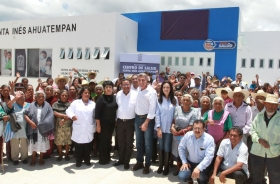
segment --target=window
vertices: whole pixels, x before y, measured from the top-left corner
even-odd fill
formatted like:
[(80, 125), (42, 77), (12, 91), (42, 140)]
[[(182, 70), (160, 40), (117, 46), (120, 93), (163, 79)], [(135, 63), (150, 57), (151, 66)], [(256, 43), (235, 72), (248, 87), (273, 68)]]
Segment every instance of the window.
[(200, 58), (199, 61), (199, 66), (203, 66), (203, 58)]
[(100, 57), (100, 49), (99, 48), (95, 48), (95, 50), (93, 56), (94, 59), (99, 59)]
[(77, 57), (77, 59), (81, 59), (82, 57), (82, 48), (78, 48), (77, 51), (76, 59)]
[(211, 58), (207, 58), (207, 66), (211, 66)]
[(109, 59), (109, 55), (110, 49), (107, 47), (105, 47), (103, 52), (101, 56), (102, 57), (106, 58), (104, 59)]
[(260, 59), (259, 67), (262, 68), (264, 68), (264, 59)]
[(185, 57), (183, 57), (182, 60), (182, 65), (185, 66), (186, 66), (186, 62), (187, 58)]
[(250, 67), (253, 68), (255, 67), (255, 59), (251, 59), (250, 63)]
[(194, 66), (194, 58), (192, 56), (190, 59), (190, 66)]
[(69, 48), (68, 57), (69, 59), (73, 59), (73, 48)]
[(90, 59), (90, 48), (86, 48), (85, 51), (85, 59), (88, 59), (86, 60)]
[(273, 68), (273, 59), (270, 59), (269, 62), (269, 68)]
[(280, 68), (280, 60), (278, 60), (278, 68)]
[(60, 50), (60, 59), (64, 59), (65, 57), (65, 50), (66, 49), (62, 48)]
[(175, 57), (175, 66), (178, 66), (179, 64), (179, 57)]
[(171, 66), (172, 64), (172, 57), (168, 57), (168, 65)]
[(246, 68), (246, 59), (242, 59), (241, 64), (241, 68)]
[(165, 65), (165, 57), (163, 57), (165, 56), (161, 57), (161, 65)]

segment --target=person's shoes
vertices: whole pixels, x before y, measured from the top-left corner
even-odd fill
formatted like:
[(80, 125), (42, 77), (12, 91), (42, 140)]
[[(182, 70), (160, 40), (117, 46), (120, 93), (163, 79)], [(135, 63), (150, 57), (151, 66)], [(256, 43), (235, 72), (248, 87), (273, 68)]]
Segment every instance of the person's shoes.
[(70, 157), (68, 156), (66, 156), (65, 159), (65, 161), (70, 161)]
[(89, 162), (86, 162), (84, 163), (88, 166), (89, 166), (93, 165)]
[(21, 162), (24, 164), (28, 164), (28, 160), (26, 159)]
[(123, 162), (119, 161), (115, 163), (114, 162), (113, 166), (119, 166), (125, 164)]
[(150, 172), (150, 166), (149, 165), (145, 165), (145, 166), (142, 172), (144, 174), (149, 174)]
[(130, 167), (130, 165), (128, 164), (124, 164), (124, 170), (128, 170)]
[(179, 170), (176, 169), (173, 173), (174, 176), (177, 176), (179, 174)]
[(81, 163), (76, 163), (76, 167), (81, 167)]
[(62, 159), (62, 157), (58, 157), (57, 160), (59, 163)]
[(44, 160), (40, 161), (39, 162), (40, 167), (41, 166), (45, 165), (45, 164)]
[(132, 168), (133, 171), (136, 171), (140, 169), (144, 168), (144, 167), (143, 163), (139, 163), (137, 162)]
[(158, 170), (157, 171), (158, 174), (161, 174), (163, 171), (163, 166), (159, 166)]
[(19, 163), (19, 161), (13, 161), (13, 165), (18, 165)]
[(118, 157), (118, 150), (115, 150), (113, 155), (111, 156), (114, 157)]

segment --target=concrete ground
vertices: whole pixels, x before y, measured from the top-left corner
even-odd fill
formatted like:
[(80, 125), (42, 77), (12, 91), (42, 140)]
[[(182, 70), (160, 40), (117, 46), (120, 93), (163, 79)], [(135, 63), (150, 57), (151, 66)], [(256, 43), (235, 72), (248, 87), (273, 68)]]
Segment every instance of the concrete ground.
[[(21, 162), (16, 166), (13, 165), (13, 162), (8, 162), (4, 159), (5, 172), (0, 171), (0, 183), (3, 184), (33, 184), (35, 183), (42, 184), (46, 183), (51, 184), (61, 183), (65, 184), (70, 183), (79, 183), (84, 184), (91, 183), (89, 184), (97, 183), (104, 184), (108, 183), (112, 184), (112, 183), (116, 184), (120, 183), (124, 184), (129, 183), (135, 184), (146, 183), (159, 183), (163, 184), (172, 182), (173, 183), (179, 183), (178, 178), (172, 175), (172, 174), (176, 167), (175, 165), (170, 171), (169, 175), (165, 177), (161, 174), (161, 175), (156, 173), (158, 167), (158, 163), (151, 166), (151, 173), (147, 175), (142, 174), (142, 170), (137, 171), (125, 170), (123, 169), (123, 165), (116, 167), (112, 166), (112, 165), (118, 157), (112, 157), (112, 162), (107, 165), (98, 165), (98, 158), (92, 158), (91, 162), (93, 166), (86, 166), (84, 163), (80, 168), (76, 168), (75, 163), (75, 159), (71, 155), (71, 160), (67, 162), (63, 158), (63, 160), (59, 162), (55, 161), (58, 156), (56, 152), (55, 152), (50, 159), (45, 160), (45, 165), (40, 167), (37, 160), (35, 167), (30, 167), (29, 164), (22, 164)], [(134, 150), (130, 164), (131, 168), (136, 162), (136, 153)], [(28, 161), (32, 160), (29, 156)]]

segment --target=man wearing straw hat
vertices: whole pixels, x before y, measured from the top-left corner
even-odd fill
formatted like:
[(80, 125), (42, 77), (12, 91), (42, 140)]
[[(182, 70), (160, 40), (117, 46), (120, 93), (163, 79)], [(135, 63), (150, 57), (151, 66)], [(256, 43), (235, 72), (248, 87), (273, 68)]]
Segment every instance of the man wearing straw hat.
[(243, 129), (243, 141), (247, 146), (247, 139), (249, 132), (251, 128), (252, 118), (252, 111), (250, 107), (247, 103), (244, 102), (244, 100), (246, 100), (249, 95), (249, 94), (248, 90), (244, 89), (241, 89), (241, 87), (236, 87), (234, 90), (229, 92), (228, 95), (233, 101), (234, 102), (231, 102), (226, 105), (224, 110), (230, 112), (231, 117), (232, 117), (233, 126), (238, 126)]
[(263, 100), (259, 100), (265, 105), (265, 111), (258, 114), (255, 118), (252, 124), (252, 127), (250, 132), (252, 136), (253, 143), (250, 156), (250, 160), (252, 164), (252, 169), (251, 173), (252, 177), (252, 184), (262, 183), (264, 169), (267, 167), (268, 175), (270, 184), (279, 184), (280, 180), (280, 172), (279, 174), (280, 168), (280, 114), (277, 109), (279, 105), (278, 101), (278, 97), (275, 95), (268, 94), (265, 101)]
[(72, 69), (72, 70), (77, 73), (79, 77), (82, 77), (89, 82), (90, 82), (91, 79), (95, 79), (97, 75), (98, 74), (94, 71), (89, 71), (87, 75), (87, 77), (86, 77), (79, 73), (79, 71), (75, 68)]
[(257, 93), (251, 93), (251, 95), (255, 102), (256, 106), (253, 106), (251, 107), (252, 111), (252, 120), (254, 120), (254, 119), (257, 115), (258, 113), (266, 111), (265, 110), (264, 104), (259, 101), (259, 100), (263, 100), (263, 101), (265, 100), (267, 95), (269, 94), (267, 93), (266, 93), (262, 90), (258, 90)]
[(68, 82), (69, 78), (65, 76), (60, 75), (56, 78), (55, 79), (55, 83), (57, 84), (58, 88), (60, 91), (63, 90), (68, 90), (67, 86), (66, 85)]

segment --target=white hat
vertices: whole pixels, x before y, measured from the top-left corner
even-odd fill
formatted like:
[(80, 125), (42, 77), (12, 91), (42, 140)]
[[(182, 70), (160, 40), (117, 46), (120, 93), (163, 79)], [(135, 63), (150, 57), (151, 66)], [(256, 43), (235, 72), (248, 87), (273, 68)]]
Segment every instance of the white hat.
[(84, 86), (88, 86), (89, 84), (87, 80), (82, 80), (82, 84), (80, 85)]
[(223, 90), (228, 92), (228, 93), (232, 91), (229, 87), (225, 87), (227, 88), (219, 88), (215, 89), (216, 94), (221, 97), (221, 91), (223, 91)]
[(249, 91), (245, 89), (241, 89), (241, 87), (235, 87), (234, 91), (230, 91), (228, 94), (229, 98), (232, 99), (233, 99), (233, 95), (236, 93), (242, 93), (244, 96), (244, 100), (246, 100), (247, 99), (249, 95)]
[(255, 96), (259, 96), (268, 97), (266, 96), (270, 93), (267, 93), (262, 90), (258, 90), (257, 93), (251, 93), (252, 98), (254, 99), (257, 97)]
[(89, 79), (89, 77), (92, 73), (93, 74), (96, 76), (93, 78), (96, 78), (97, 74), (95, 71), (89, 71), (87, 75)]
[(269, 94), (266, 96), (266, 100), (264, 101), (265, 100), (260, 100), (260, 99), (258, 100), (262, 103), (266, 102), (267, 103), (277, 104), (280, 105), (280, 103), (278, 103), (278, 97), (275, 95)]

